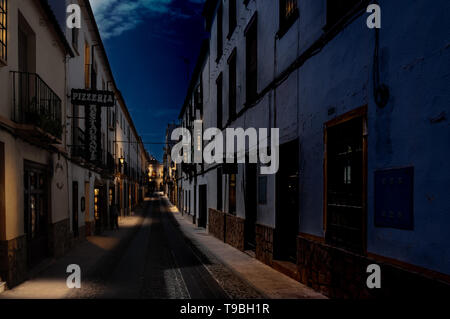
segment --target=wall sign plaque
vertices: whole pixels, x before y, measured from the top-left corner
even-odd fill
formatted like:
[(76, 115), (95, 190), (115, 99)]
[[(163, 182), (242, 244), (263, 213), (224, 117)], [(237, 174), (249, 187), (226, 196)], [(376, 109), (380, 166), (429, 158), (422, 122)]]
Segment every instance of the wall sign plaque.
[(413, 213), (414, 203), (414, 167), (375, 171), (375, 227), (392, 228), (406, 230), (414, 230), (414, 217)]

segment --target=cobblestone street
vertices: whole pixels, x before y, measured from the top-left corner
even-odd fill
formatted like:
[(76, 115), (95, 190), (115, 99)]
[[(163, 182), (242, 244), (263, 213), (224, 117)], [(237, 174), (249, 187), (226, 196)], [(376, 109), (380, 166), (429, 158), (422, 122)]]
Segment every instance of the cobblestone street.
[[(154, 197), (146, 201), (144, 208), (137, 211), (135, 216), (121, 222), (121, 230), (100, 238), (90, 238), (87, 245), (83, 245), (67, 256), (55, 262), (31, 280), (1, 295), (0, 298), (46, 298), (105, 299), (127, 298), (162, 299), (189, 299), (263, 298), (262, 294), (250, 286), (217, 261), (213, 262), (199, 250), (194, 248), (186, 239), (168, 210), (168, 203), (159, 197)], [(69, 290), (65, 285), (66, 277), (65, 270), (68, 264), (79, 264), (82, 270), (82, 289)], [(89, 262), (90, 257), (97, 261)]]
[[(263, 296), (249, 286), (219, 263), (213, 263), (203, 255), (199, 255), (199, 251), (194, 252), (167, 212), (168, 206), (160, 197), (149, 200), (142, 225), (131, 240), (122, 257), (115, 262), (106, 276), (99, 274), (91, 276), (83, 288), (66, 296), (70, 298), (129, 298), (184, 299), (190, 298), (197, 299), (252, 298), (259, 298)], [(220, 282), (227, 282), (226, 287), (222, 287), (212, 274), (221, 275)]]

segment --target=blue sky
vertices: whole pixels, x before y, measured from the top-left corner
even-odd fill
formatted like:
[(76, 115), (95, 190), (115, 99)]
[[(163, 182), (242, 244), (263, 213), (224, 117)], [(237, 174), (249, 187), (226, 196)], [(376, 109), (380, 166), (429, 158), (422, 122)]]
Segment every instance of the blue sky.
[[(122, 92), (138, 132), (145, 142), (153, 143), (164, 142), (165, 136), (165, 128), (169, 122), (176, 121), (183, 102), (185, 98), (188, 82), (188, 70), (190, 74), (196, 62), (202, 40), (206, 35), (203, 28), (204, 24), (201, 14), (204, 0), (90, 0), (104, 43), (118, 87)], [(162, 161), (163, 145), (146, 145), (148, 151), (158, 159)]]

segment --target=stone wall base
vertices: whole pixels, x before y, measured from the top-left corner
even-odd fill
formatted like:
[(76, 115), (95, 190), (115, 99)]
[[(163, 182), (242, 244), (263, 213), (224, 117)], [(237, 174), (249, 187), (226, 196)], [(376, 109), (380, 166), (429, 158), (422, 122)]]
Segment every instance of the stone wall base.
[(244, 236), (244, 228), (245, 220), (236, 216), (226, 214), (225, 221), (225, 242), (235, 248), (239, 250), (244, 251), (244, 245), (245, 241)]
[(91, 221), (86, 221), (85, 224), (85, 235), (86, 237), (91, 236), (93, 236), (95, 231), (95, 222)]
[(215, 237), (222, 241), (225, 241), (225, 233), (224, 229), (225, 221), (225, 215), (224, 213), (214, 209), (209, 208), (208, 228), (208, 232)]
[[(298, 237), (298, 251), (297, 264), (300, 276), (300, 282), (307, 285), (331, 298), (340, 298), (363, 299), (383, 297), (394, 298), (408, 298), (422, 296), (430, 297), (434, 296), (441, 297), (450, 293), (450, 284), (387, 263), (383, 263), (365, 256), (358, 255), (326, 244), (301, 237)], [(366, 271), (369, 264), (378, 264), (381, 269), (381, 289), (368, 289), (366, 282), (369, 275)]]
[(50, 228), (49, 241), (50, 255), (56, 258), (62, 257), (72, 248), (73, 244), (73, 236), (70, 231), (70, 219), (66, 219), (59, 222), (52, 224)]
[(244, 250), (244, 228), (245, 220), (241, 218), (212, 209), (209, 209), (209, 213), (208, 232), (215, 237), (228, 244), (242, 251)]
[[(328, 245), (320, 241), (300, 236), (297, 239), (297, 265), (293, 264), (286, 265), (282, 262), (273, 260), (274, 228), (256, 224), (256, 258), (262, 262), (290, 276), (296, 280), (331, 298), (361, 299), (384, 298), (408, 298), (420, 296), (434, 296), (438, 298), (450, 294), (450, 281), (437, 279), (422, 272), (413, 271), (385, 262), (377, 260)], [(209, 219), (208, 230), (213, 236), (238, 249), (244, 250), (244, 220), (235, 216), (229, 215), (213, 209), (209, 209)], [(368, 277), (367, 266), (375, 263), (381, 267), (381, 289), (369, 289), (366, 282)]]
[(256, 224), (256, 258), (267, 265), (272, 266), (273, 258), (273, 241), (274, 229), (263, 225)]
[(8, 287), (13, 287), (21, 283), (27, 279), (27, 245), (26, 236), (22, 236), (12, 240), (6, 241), (0, 241), (0, 276), (3, 280), (7, 282)]
[[(7, 282), (7, 286), (11, 288), (16, 286), (28, 279), (27, 246), (26, 236), (22, 236), (9, 241), (0, 241), (0, 278)], [(55, 258), (59, 258), (65, 255), (73, 246), (82, 241), (85, 240), (87, 230), (85, 226), (79, 227), (79, 238), (74, 238), (72, 233), (70, 231), (70, 220), (68, 219), (50, 225), (50, 228), (48, 244), (50, 256)]]

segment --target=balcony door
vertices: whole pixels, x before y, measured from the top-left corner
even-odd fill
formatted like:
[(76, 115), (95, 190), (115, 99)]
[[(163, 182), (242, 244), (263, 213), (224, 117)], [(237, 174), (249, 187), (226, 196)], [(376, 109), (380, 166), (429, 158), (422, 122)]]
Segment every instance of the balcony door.
[(20, 73), (18, 79), (18, 96), (19, 108), (17, 111), (16, 120), (27, 120), (21, 117), (25, 114), (24, 111), (28, 108), (29, 98), (30, 100), (29, 92), (29, 76), (25, 74), (29, 72), (28, 59), (28, 43), (27, 34), (19, 27), (18, 38), (18, 69)]
[(23, 29), (19, 28), (18, 35), (18, 54), (19, 58), (18, 63), (18, 68), (19, 72), (29, 72), (29, 66), (28, 62), (29, 60), (28, 53), (29, 55), (28, 46), (28, 37), (26, 33)]

